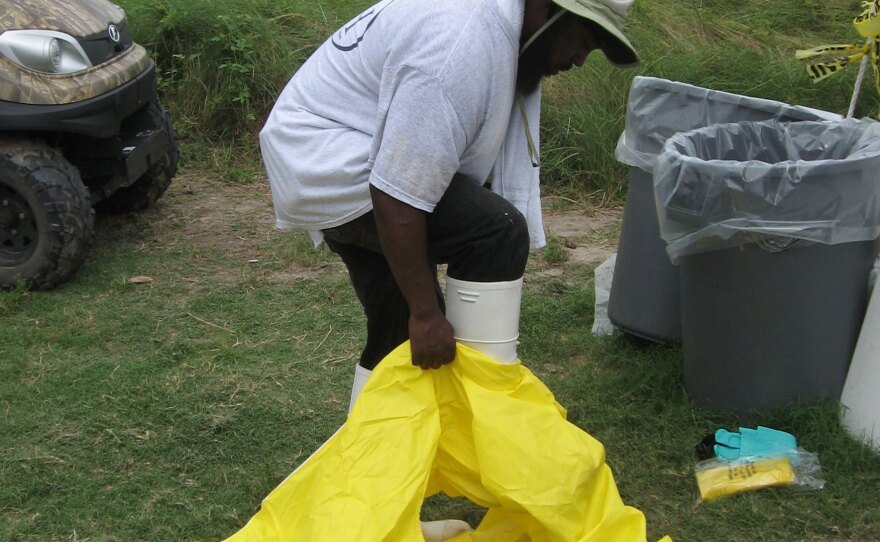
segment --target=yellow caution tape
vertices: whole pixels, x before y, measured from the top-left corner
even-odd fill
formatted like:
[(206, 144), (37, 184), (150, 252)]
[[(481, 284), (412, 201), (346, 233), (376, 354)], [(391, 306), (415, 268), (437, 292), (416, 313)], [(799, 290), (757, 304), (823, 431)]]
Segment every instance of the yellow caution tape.
[(875, 37), (880, 35), (880, 18), (877, 17), (880, 15), (880, 0), (868, 0), (862, 2), (863, 11), (854, 21), (855, 28), (863, 38)]
[(811, 60), (806, 69), (811, 79), (816, 83), (838, 72), (851, 63), (859, 61), (866, 53), (866, 46), (847, 44), (844, 45), (827, 45), (805, 50), (796, 50), (796, 58), (802, 61)]
[(862, 4), (862, 11), (854, 20), (854, 25), (859, 34), (867, 40), (865, 44), (847, 44), (827, 45), (796, 51), (795, 58), (807, 63), (806, 69), (809, 76), (813, 82), (819, 82), (841, 71), (848, 65), (859, 61), (867, 55), (870, 60), (874, 71), (875, 85), (880, 93), (880, 0), (864, 0)]

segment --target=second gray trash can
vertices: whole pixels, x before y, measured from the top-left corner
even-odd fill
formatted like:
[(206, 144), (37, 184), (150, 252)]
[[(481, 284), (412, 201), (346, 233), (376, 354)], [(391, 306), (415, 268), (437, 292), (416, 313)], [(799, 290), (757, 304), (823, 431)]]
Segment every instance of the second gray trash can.
[(819, 120), (840, 118), (834, 114), (774, 101), (707, 89), (679, 82), (650, 77), (635, 77), (629, 93), (625, 130), (618, 143), (616, 154), (619, 161), (631, 167), (608, 309), (609, 319), (623, 331), (655, 342), (670, 343), (679, 342), (681, 338), (679, 268), (671, 263), (666, 253), (666, 246), (660, 236), (653, 190), (653, 174), (656, 160), (668, 138), (675, 134), (720, 123), (771, 120)]
[(875, 240), (880, 232), (880, 123), (847, 120), (838, 122), (762, 122), (719, 125), (672, 136), (658, 159), (654, 178), (660, 229), (671, 258), (682, 265), (682, 321), (685, 387), (696, 404), (744, 415), (801, 401), (839, 399), (865, 311), (869, 276), (876, 253)]

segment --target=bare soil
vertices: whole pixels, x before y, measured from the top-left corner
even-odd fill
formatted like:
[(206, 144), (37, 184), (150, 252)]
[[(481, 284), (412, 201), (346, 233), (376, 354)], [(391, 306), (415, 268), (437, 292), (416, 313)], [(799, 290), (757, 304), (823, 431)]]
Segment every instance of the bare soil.
[[(154, 230), (155, 238), (171, 242), (178, 239), (192, 246), (210, 247), (225, 254), (232, 261), (256, 261), (260, 259), (259, 247), (268, 236), (275, 235), (274, 215), (268, 181), (245, 185), (228, 185), (206, 177), (196, 172), (178, 175), (167, 192), (155, 206), (133, 220), (129, 217), (122, 220), (108, 219), (99, 230), (99, 235), (117, 235), (120, 229), (147, 228)], [(580, 206), (570, 204), (562, 211), (548, 199), (544, 208), (544, 227), (549, 242), (558, 244), (565, 252), (565, 265), (598, 265), (616, 251), (621, 209)], [(291, 269), (287, 278), (303, 278), (314, 273), (313, 268)], [(562, 267), (541, 270), (545, 274), (562, 274)]]
[(568, 258), (568, 263), (575, 264), (598, 265), (616, 252), (622, 211), (622, 208), (585, 207), (559, 211), (548, 210), (545, 204), (544, 219), (545, 234), (551, 239), (555, 237), (560, 240)]

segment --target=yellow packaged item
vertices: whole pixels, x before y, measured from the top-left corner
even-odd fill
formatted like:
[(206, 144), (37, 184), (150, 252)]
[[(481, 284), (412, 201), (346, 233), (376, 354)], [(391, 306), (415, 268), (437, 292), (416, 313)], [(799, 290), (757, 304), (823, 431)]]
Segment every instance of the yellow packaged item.
[(454, 362), (436, 370), (424, 370), (411, 364), (409, 343), (404, 343), (379, 364), (367, 383), (345, 424), (265, 499), (259, 512), (227, 542), (423, 542), (419, 518), (424, 498), (442, 491), (451, 496), (463, 496), (489, 510), (474, 532), (455, 536), (453, 542), (641, 542), (646, 540), (645, 517), (639, 510), (625, 505), (619, 495), (601, 443), (565, 419), (565, 412), (548, 389), (521, 363), (503, 364), (460, 344)]
[(713, 500), (721, 497), (775, 486), (790, 485), (796, 480), (795, 472), (788, 457), (779, 457), (765, 459), (705, 462), (706, 466), (697, 470), (696, 477), (701, 499), (705, 501)]

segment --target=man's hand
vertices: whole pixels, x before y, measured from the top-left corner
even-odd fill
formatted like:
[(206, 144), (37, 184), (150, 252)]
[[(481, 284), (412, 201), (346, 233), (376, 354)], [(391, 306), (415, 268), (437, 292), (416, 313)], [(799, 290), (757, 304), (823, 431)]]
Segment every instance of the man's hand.
[(408, 325), (413, 364), (424, 369), (437, 368), (452, 361), (455, 355), (455, 343), (452, 326), (445, 317), (438, 302), (434, 275), (428, 258), (426, 220), (426, 213), (410, 206), (390, 196), (371, 186), (370, 190), (378, 233), (383, 252), (396, 281), (409, 307), (411, 316)]
[(455, 342), (452, 326), (441, 312), (438, 310), (423, 317), (411, 316), (409, 322), (409, 332), (413, 364), (424, 369), (435, 369), (451, 362), (455, 355)]

